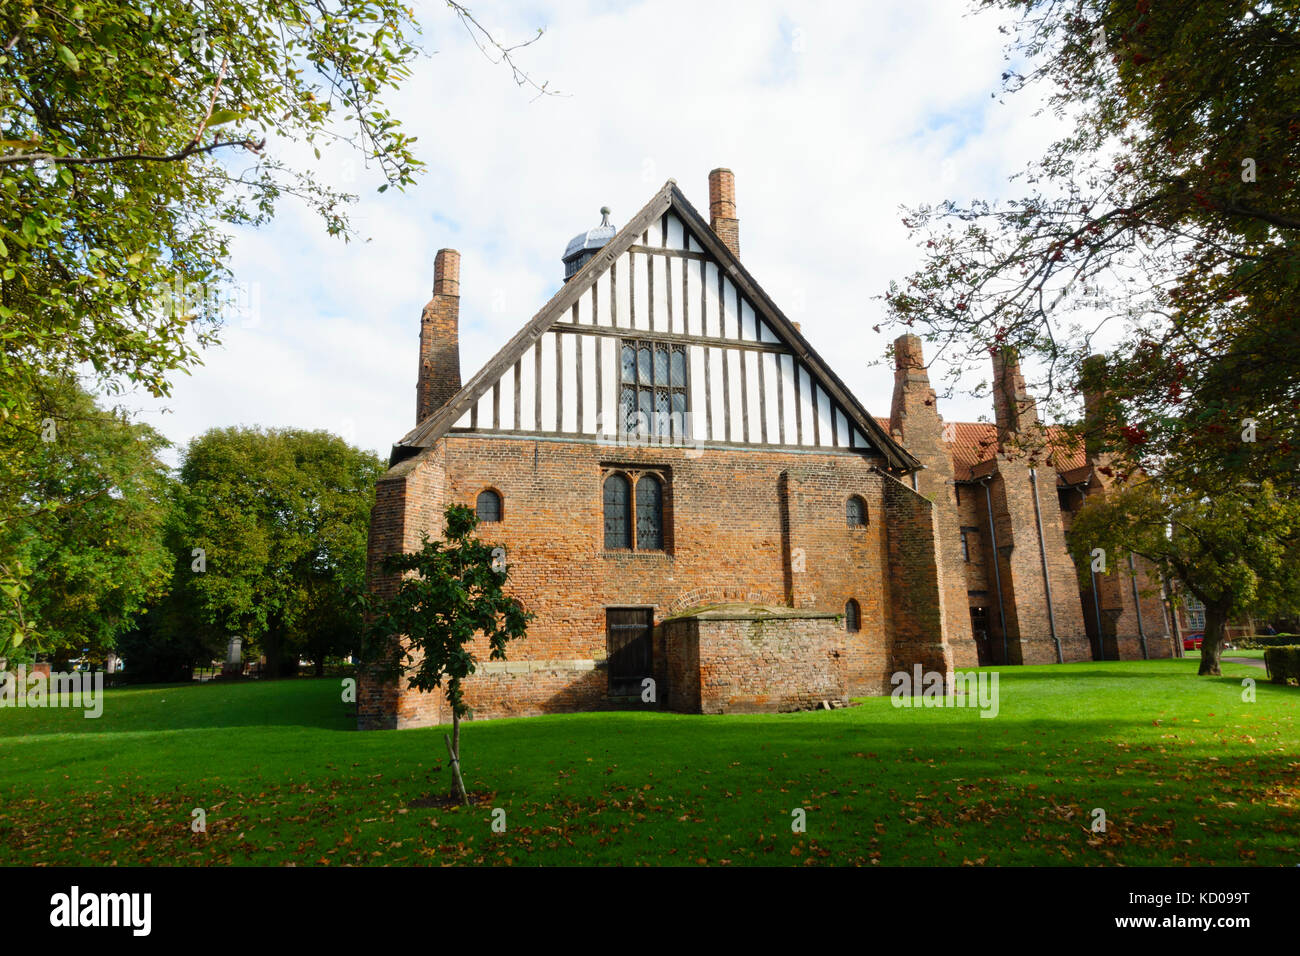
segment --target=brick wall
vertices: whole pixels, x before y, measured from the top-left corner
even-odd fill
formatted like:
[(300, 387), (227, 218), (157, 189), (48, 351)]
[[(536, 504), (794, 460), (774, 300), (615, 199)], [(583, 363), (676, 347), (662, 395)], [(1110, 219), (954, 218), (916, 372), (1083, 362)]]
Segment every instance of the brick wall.
[(890, 428), (894, 435), (926, 468), (916, 475), (916, 491), (935, 503), (939, 539), (938, 555), (944, 569), (946, 626), (948, 642), (952, 648), (955, 666), (963, 668), (977, 666), (978, 656), (971, 629), (966, 574), (961, 553), (961, 522), (957, 505), (950, 437), (945, 442), (944, 423), (938, 412), (937, 399), (924, 365), (921, 340), (915, 335), (903, 335), (895, 341), (895, 386), (891, 408)]
[(886, 477), (884, 481), (885, 519), (889, 528), (888, 543), (889, 562), (888, 577), (893, 624), (893, 637), (890, 660), (890, 671), (910, 670), (918, 663), (926, 670), (938, 671), (946, 676), (953, 671), (953, 652), (945, 638), (945, 622), (948, 618), (944, 605), (947, 592), (943, 578), (943, 566), (934, 559), (940, 532), (934, 504), (898, 480)]
[[(997, 455), (997, 470), (990, 482), (1005, 614), (1010, 664), (1055, 663), (1059, 652), (1065, 661), (1089, 660), (1093, 657), (1083, 617), (1077, 573), (1064, 541), (1054, 470), (1018, 452)], [(1041, 518), (1042, 540), (1038, 533)]]
[[(476, 674), (466, 685), (467, 701), (478, 717), (617, 707), (606, 695), (606, 607), (651, 607), (656, 622), (685, 607), (725, 600), (761, 601), (839, 615), (851, 597), (861, 608), (862, 629), (842, 648), (845, 689), (853, 695), (886, 692), (893, 643), (895, 591), (902, 589), (922, 602), (924, 587), (936, 584), (934, 574), (898, 581), (898, 567), (923, 566), (922, 540), (934, 541), (930, 503), (905, 488), (909, 506), (892, 510), (902, 517), (907, 542), (891, 548), (894, 521), (883, 489), (894, 482), (873, 470), (881, 462), (853, 454), (618, 446), (593, 443), (451, 434), (420, 455), (395, 467), (380, 482), (371, 529), (371, 572), (377, 591), (392, 586), (377, 571), (379, 556), (396, 548), (417, 548), (421, 529), (438, 535), (446, 502), (471, 503), (488, 486), (503, 495), (503, 521), (479, 526), (480, 539), (506, 548), (510, 591), (537, 615), (525, 640), (509, 647), (510, 663), (533, 664), (533, 670)], [(650, 467), (665, 476), (665, 551), (648, 553), (604, 551), (601, 470), (613, 466), (633, 473)], [(362, 681), (359, 705), (360, 726), (412, 726), (447, 719), (434, 695), (420, 695), (370, 677)], [(844, 507), (850, 494), (861, 496), (869, 509), (866, 528), (848, 528)], [(658, 675), (671, 683), (660, 653)], [(941, 644), (941, 637), (927, 632), (923, 643)]]
[(845, 644), (849, 639), (837, 617), (812, 612), (775, 616), (762, 610), (731, 606), (668, 620), (663, 626), (670, 679), (670, 707), (675, 710), (709, 714), (793, 711), (847, 698), (840, 665)]

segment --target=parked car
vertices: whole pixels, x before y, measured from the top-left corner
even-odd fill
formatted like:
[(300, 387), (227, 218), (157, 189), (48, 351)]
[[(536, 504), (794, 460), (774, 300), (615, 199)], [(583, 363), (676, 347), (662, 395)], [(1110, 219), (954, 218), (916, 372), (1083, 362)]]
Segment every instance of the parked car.
[(1183, 638), (1183, 647), (1184, 651), (1193, 650), (1200, 650), (1204, 637), (1203, 633), (1193, 633), (1185, 634)]

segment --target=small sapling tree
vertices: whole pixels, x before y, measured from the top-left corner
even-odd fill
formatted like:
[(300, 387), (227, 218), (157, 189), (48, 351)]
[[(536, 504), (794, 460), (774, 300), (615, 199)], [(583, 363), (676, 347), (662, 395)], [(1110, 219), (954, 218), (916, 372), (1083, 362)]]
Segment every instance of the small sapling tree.
[(507, 643), (525, 636), (527, 623), (534, 616), (503, 591), (509, 572), (501, 550), (478, 540), (474, 533), (479, 520), (471, 508), (453, 503), (445, 511), (445, 538), (432, 540), (426, 535), (418, 552), (390, 555), (382, 562), (385, 573), (404, 575), (394, 596), (377, 604), (372, 624), (378, 637), (391, 647), (393, 639), (401, 638), (398, 668), (413, 689), (429, 692), (442, 688), (452, 712), (452, 734), (447, 744), (452, 767), (452, 797), (468, 805), (469, 799), (460, 771), (459, 728), (461, 718), (469, 714), (464, 697), (462, 682), (477, 669), (473, 643), (480, 634), (486, 639), (491, 660), (505, 660)]

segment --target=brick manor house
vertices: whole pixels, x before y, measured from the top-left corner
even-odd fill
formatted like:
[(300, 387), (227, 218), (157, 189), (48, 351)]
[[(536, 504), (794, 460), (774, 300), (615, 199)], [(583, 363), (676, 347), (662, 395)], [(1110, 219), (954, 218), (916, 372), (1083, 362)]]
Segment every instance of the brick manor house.
[[(1013, 357), (993, 362), (996, 424), (943, 422), (914, 336), (895, 342), (895, 390), (889, 419), (873, 418), (742, 265), (732, 172), (720, 168), (709, 174), (710, 219), (706, 222), (670, 179), (621, 230), (608, 221), (572, 239), (564, 255), (565, 282), (547, 304), (462, 386), (458, 347), (459, 253), (444, 248), (435, 259), (433, 296), (421, 316), (415, 427), (396, 444), (371, 516), (369, 568), (372, 589), (389, 594), (396, 582), (379, 571), (383, 556), (441, 534), (442, 510), (455, 501), (477, 508), (480, 539), (506, 548), (510, 589), (536, 616), (525, 639), (508, 646), (509, 661), (483, 661), (465, 688), (476, 718), (650, 705), (697, 713), (789, 710), (890, 691), (890, 674), (915, 665), (949, 674), (954, 667), (1166, 656), (1174, 652), (1157, 582), (1141, 564), (1125, 561), (1082, 591), (1064, 541), (1072, 515), (1088, 494), (1105, 492), (1104, 455), (1071, 447), (1054, 428), (1042, 428)], [(450, 720), (441, 695), (416, 692), (375, 670), (362, 673), (357, 713), (361, 728), (420, 726)]]

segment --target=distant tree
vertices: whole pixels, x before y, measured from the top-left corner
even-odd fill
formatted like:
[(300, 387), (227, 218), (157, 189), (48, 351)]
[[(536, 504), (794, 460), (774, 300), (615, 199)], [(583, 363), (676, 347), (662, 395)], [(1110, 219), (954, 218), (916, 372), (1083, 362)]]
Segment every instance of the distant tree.
[(533, 617), (517, 600), (503, 593), (509, 569), (503, 552), (478, 540), (474, 533), (479, 520), (473, 510), (463, 505), (450, 505), (445, 512), (445, 538), (430, 540), (426, 534), (419, 552), (388, 555), (382, 565), (387, 574), (404, 574), (393, 597), (376, 600), (370, 631), (376, 639), (371, 648), (382, 655), (392, 654), (394, 641), (400, 641), (398, 668), (413, 689), (429, 692), (442, 688), (452, 712), (453, 731), (447, 744), (452, 764), (452, 797), (469, 803), (460, 768), (460, 720), (470, 712), (465, 702), (462, 681), (475, 672), (477, 661), (472, 645), (479, 635), (486, 639), (490, 660), (505, 660), (508, 641), (525, 638), (527, 622)]
[(169, 535), (176, 558), (174, 606), (167, 627), (208, 628), (227, 635), (241, 635), (247, 647), (261, 649), (273, 676), (295, 670), (299, 655), (310, 654), (320, 667), (326, 655), (352, 653), (360, 646), (362, 617), (352, 598), (363, 586), (369, 516), (376, 481), (385, 466), (377, 456), (348, 446), (342, 439), (324, 432), (234, 427), (210, 430), (190, 443), (180, 470), (176, 521)]
[(35, 379), (26, 401), (39, 412), (39, 429), (15, 432), (11, 457), (0, 465), (0, 501), (8, 520), (0, 521), (0, 644), (17, 636), (29, 639), (28, 650), (58, 657), (78, 654), (84, 647), (97, 657), (114, 648), (117, 638), (132, 625), (132, 618), (165, 591), (172, 561), (163, 537), (170, 509), (171, 474), (159, 455), (169, 444), (148, 425), (128, 423), (121, 414), (105, 410), (73, 378), (60, 376)]
[(1199, 675), (1219, 675), (1225, 624), (1235, 615), (1250, 612), (1285, 614), (1300, 610), (1300, 500), (1279, 494), (1268, 481), (1242, 492), (1205, 496), (1195, 489), (1173, 489), (1145, 476), (1139, 476), (1103, 495), (1090, 496), (1073, 520), (1069, 541), (1082, 577), (1087, 575), (1093, 549), (1102, 548), (1109, 554), (1135, 553), (1150, 560), (1204, 603), (1206, 619)]
[(168, 600), (147, 609), (118, 640), (116, 651), (125, 664), (123, 678), (130, 683), (190, 682), (196, 664), (207, 665), (225, 648), (214, 641), (210, 629), (177, 626), (167, 618), (174, 605)]
[(1005, 88), (1012, 96), (1040, 88), (1051, 112), (1069, 119), (1069, 133), (1023, 171), (1021, 197), (1004, 203), (951, 201), (907, 210), (904, 221), (921, 243), (923, 260), (909, 277), (891, 286), (885, 300), (892, 319), (940, 345), (955, 374), (986, 362), (990, 348), (1014, 346), (1043, 372), (1035, 389), (1045, 402), (1072, 402), (1085, 357), (1102, 343), (1109, 356), (1100, 384), (1112, 395), (1114, 414), (1097, 419), (1098, 437), (1114, 454), (1119, 472), (1161, 471), (1179, 484), (1230, 490), (1240, 482), (1291, 481), (1300, 464), (1300, 336), (1293, 310), (1300, 295), (1300, 88), (1289, 79), (1300, 73), (1300, 10), (1295, 3), (1260, 3), (1253, 0), (1189, 0), (1177, 4), (1135, 0), (978, 0), (978, 9), (1014, 12)]

